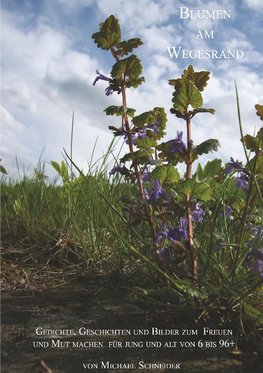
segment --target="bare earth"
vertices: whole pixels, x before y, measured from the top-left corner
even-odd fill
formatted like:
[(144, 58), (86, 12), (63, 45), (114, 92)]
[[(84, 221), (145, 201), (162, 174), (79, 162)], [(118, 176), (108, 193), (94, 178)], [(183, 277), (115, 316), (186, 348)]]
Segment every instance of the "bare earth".
[[(37, 271), (17, 264), (17, 256), (15, 262), (9, 254), (2, 265), (2, 373), (59, 373), (98, 372), (106, 371), (111, 372), (167, 372), (178, 371), (188, 373), (206, 372), (241, 373), (258, 373), (263, 362), (258, 355), (252, 353), (235, 355), (228, 350), (185, 348), (148, 348), (144, 347), (120, 348), (109, 348), (108, 342), (114, 340), (125, 346), (125, 341), (134, 342), (140, 340), (143, 344), (149, 341), (175, 341), (176, 337), (162, 336), (104, 336), (96, 337), (75, 335), (58, 337), (62, 343), (60, 348), (40, 348), (32, 346), (34, 341), (45, 341), (51, 343), (52, 337), (46, 337), (36, 336), (36, 328), (40, 327), (44, 329), (71, 329), (78, 331), (81, 326), (90, 329), (108, 329), (151, 330), (152, 326), (161, 329), (175, 329), (188, 326), (187, 314), (179, 315), (175, 312), (155, 305), (151, 307), (131, 300), (128, 293), (128, 287), (118, 279), (95, 273), (80, 273), (78, 277), (65, 274), (65, 268), (53, 273), (44, 267)], [(139, 362), (150, 363), (163, 363), (178, 364), (177, 368), (148, 369), (139, 367)], [(72, 341), (84, 342), (86, 341), (103, 342), (103, 347), (85, 348), (86, 347), (72, 348)], [(100, 362), (108, 363), (133, 364), (133, 369), (113, 369), (114, 365), (105, 370)], [(90, 364), (89, 369), (84, 369), (83, 363)], [(62, 346), (64, 341), (69, 342), (69, 347)], [(183, 341), (185, 336), (178, 339)]]

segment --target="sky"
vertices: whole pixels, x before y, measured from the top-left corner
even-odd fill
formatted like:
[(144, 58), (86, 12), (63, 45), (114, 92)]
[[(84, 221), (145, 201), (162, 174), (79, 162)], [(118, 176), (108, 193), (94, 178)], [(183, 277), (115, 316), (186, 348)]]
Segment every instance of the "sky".
[[(177, 131), (184, 131), (184, 122), (169, 114), (173, 89), (168, 84), (168, 80), (180, 77), (183, 70), (191, 63), (195, 70), (210, 70), (211, 75), (208, 85), (203, 93), (204, 107), (216, 109), (216, 115), (205, 114), (193, 118), (193, 140), (196, 145), (209, 138), (217, 138), (221, 145), (219, 152), (200, 158), (202, 162), (217, 157), (226, 162), (232, 157), (240, 160), (244, 159), (238, 124), (235, 91), (235, 80), (238, 88), (244, 134), (254, 134), (260, 127), (262, 123), (255, 114), (254, 104), (263, 104), (263, 2), (259, 0), (226, 0), (216, 1), (192, 0), (187, 1), (165, 0), (2, 0), (1, 9), (1, 159), (1, 163), (11, 175), (17, 174), (17, 165), (27, 173), (33, 172), (40, 159), (44, 162), (46, 174), (52, 176), (51, 160), (61, 162), (64, 148), (69, 152), (72, 117), (74, 111), (73, 160), (86, 173), (89, 164), (98, 160), (106, 153), (112, 138), (108, 125), (119, 126), (118, 118), (107, 117), (102, 110), (111, 105), (121, 105), (121, 97), (115, 93), (109, 97), (105, 95), (105, 82), (100, 81), (93, 87), (97, 69), (108, 77), (114, 61), (108, 52), (98, 49), (91, 38), (91, 34), (98, 31), (98, 25), (112, 13), (120, 21), (123, 40), (138, 37), (144, 42), (135, 52), (142, 61), (145, 83), (137, 89), (130, 89), (127, 94), (128, 106), (135, 108), (137, 114), (150, 110), (157, 106), (166, 108), (168, 116), (167, 140), (174, 138)], [(167, 47), (180, 47), (187, 50), (242, 50), (244, 58), (226, 59), (214, 59), (170, 57)], [(231, 17), (224, 19), (196, 19), (197, 10), (231, 10)], [(180, 8), (192, 10), (192, 18), (180, 18)], [(205, 38), (205, 30), (209, 33), (213, 32), (213, 38)], [(114, 148), (117, 156), (120, 142)], [(200, 30), (203, 38), (197, 37)]]

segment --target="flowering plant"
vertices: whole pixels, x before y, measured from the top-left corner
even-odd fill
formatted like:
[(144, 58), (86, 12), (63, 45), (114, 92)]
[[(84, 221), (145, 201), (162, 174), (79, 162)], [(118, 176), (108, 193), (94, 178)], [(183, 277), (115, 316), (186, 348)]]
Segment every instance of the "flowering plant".
[[(137, 191), (130, 202), (126, 200), (125, 211), (129, 213), (132, 222), (132, 215), (136, 216), (136, 221), (147, 222), (149, 230), (144, 231), (145, 236), (151, 238), (151, 244), (161, 265), (175, 269), (173, 263), (180, 259), (191, 272), (194, 282), (198, 281), (199, 248), (196, 234), (208, 215), (214, 213), (208, 208), (217, 202), (225, 181), (229, 178), (229, 182), (233, 188), (233, 174), (237, 173), (234, 186), (242, 193), (247, 193), (255, 187), (259, 190), (257, 165), (261, 156), (258, 151), (262, 145), (262, 131), (255, 137), (243, 136), (243, 143), (249, 149), (256, 152), (255, 160), (244, 166), (239, 162), (231, 159), (224, 171), (220, 158), (207, 162), (204, 168), (199, 164), (193, 175), (193, 165), (201, 155), (218, 150), (219, 142), (215, 139), (207, 139), (196, 146), (192, 139), (192, 120), (196, 115), (216, 113), (214, 109), (203, 107), (203, 93), (210, 77), (210, 72), (204, 71), (196, 72), (192, 65), (188, 66), (179, 78), (168, 80), (173, 89), (171, 112), (177, 121), (184, 121), (186, 136), (181, 129), (177, 131), (173, 139), (166, 141), (164, 139), (167, 123), (167, 115), (164, 108), (158, 106), (137, 116), (135, 109), (127, 106), (127, 89), (137, 89), (144, 81), (141, 60), (132, 52), (143, 43), (137, 38), (122, 41), (119, 21), (112, 15), (100, 24), (99, 31), (91, 36), (99, 48), (109, 51), (115, 60), (108, 78), (97, 70), (97, 76), (94, 81), (94, 86), (99, 80), (106, 81), (108, 85), (105, 90), (107, 96), (117, 92), (121, 98), (121, 106), (111, 105), (104, 110), (107, 115), (120, 117), (120, 126), (108, 126), (114, 136), (123, 138), (128, 147), (128, 152), (122, 157), (111, 171), (110, 175), (120, 174), (128, 183), (137, 185)], [(216, 212), (223, 204), (223, 215), (225, 219), (233, 215), (237, 201), (233, 201), (232, 206), (228, 205), (227, 188), (223, 191), (215, 208)], [(180, 163), (185, 164), (185, 175), (181, 177), (176, 167)], [(245, 235), (237, 237), (238, 247), (242, 247)], [(247, 215), (245, 211), (241, 227), (244, 232)], [(262, 115), (262, 107), (257, 104), (258, 116)], [(236, 268), (238, 255), (236, 253), (234, 267)], [(215, 237), (210, 236), (211, 246)], [(253, 255), (251, 250), (250, 259)]]

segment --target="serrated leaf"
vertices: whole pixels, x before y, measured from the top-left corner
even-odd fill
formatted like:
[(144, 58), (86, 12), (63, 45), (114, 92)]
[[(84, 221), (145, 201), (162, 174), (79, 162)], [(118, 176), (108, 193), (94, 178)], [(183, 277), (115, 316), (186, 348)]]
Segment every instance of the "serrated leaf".
[(145, 112), (139, 115), (134, 117), (132, 120), (132, 122), (136, 127), (141, 128), (148, 124), (153, 123), (155, 120), (155, 116), (153, 111), (147, 111), (149, 112)]
[(195, 197), (199, 200), (206, 202), (212, 199), (212, 190), (207, 182), (198, 182), (194, 179), (189, 179), (191, 180), (186, 180), (182, 183), (180, 187), (180, 191), (185, 194), (190, 194), (190, 195)]
[(215, 159), (211, 161), (208, 161), (204, 167), (203, 173), (204, 179), (210, 178), (215, 176), (219, 173), (221, 169), (221, 165), (222, 163), (221, 159)]
[(244, 142), (247, 149), (253, 152), (256, 152), (259, 148), (259, 142), (256, 137), (254, 137), (248, 134), (249, 135), (245, 135), (242, 139), (242, 142)]
[(171, 113), (176, 115), (176, 117), (186, 119), (186, 115), (180, 112), (180, 111), (173, 108), (171, 108), (170, 111)]
[(212, 199), (212, 190), (208, 183), (204, 182), (200, 183), (196, 182), (193, 189), (192, 194), (202, 201), (206, 202)]
[(215, 151), (217, 151), (220, 144), (218, 140), (216, 139), (208, 139), (197, 146), (195, 147), (193, 152), (198, 155), (207, 154), (210, 152)]
[(103, 49), (108, 50), (116, 46), (120, 43), (121, 39), (121, 31), (118, 20), (112, 15), (105, 20), (105, 22), (100, 23), (99, 32), (93, 33), (92, 37), (99, 48)]
[(137, 56), (133, 55), (130, 56), (124, 59), (118, 61), (114, 64), (112, 68), (111, 75), (114, 78), (118, 80), (122, 80), (124, 76), (124, 78), (130, 78), (130, 80), (135, 80), (138, 84), (137, 80), (139, 79), (139, 76), (142, 72), (142, 66), (140, 61)]
[(122, 163), (129, 162), (127, 161), (132, 161), (132, 165), (137, 164), (144, 164), (150, 160), (151, 158), (151, 151), (139, 150), (131, 153), (128, 153), (121, 158), (120, 161)]
[(138, 38), (134, 38), (132, 39), (128, 39), (130, 40), (120, 42), (117, 47), (118, 47), (118, 49), (117, 54), (126, 55), (132, 52), (134, 48), (136, 48), (143, 44), (143, 42)]
[(160, 139), (164, 136), (167, 120), (167, 116), (165, 111), (164, 108), (156, 107), (151, 111), (145, 112), (139, 115), (134, 117), (132, 120), (132, 122), (136, 127), (141, 128), (148, 128), (150, 129), (152, 124), (157, 123), (158, 131), (158, 133), (153, 137), (156, 139)]
[(207, 85), (207, 81), (209, 80), (210, 76), (210, 72), (206, 71), (195, 72), (192, 65), (189, 65), (188, 69), (184, 70), (184, 72), (182, 76), (182, 78), (185, 78), (191, 80), (195, 86), (199, 91), (203, 91), (204, 89)]
[(173, 108), (178, 111), (184, 114), (187, 110), (189, 105), (194, 108), (198, 108), (202, 106), (203, 101), (201, 93), (199, 91), (190, 80), (183, 79), (179, 79), (176, 81), (175, 88), (175, 92), (173, 93), (173, 97), (172, 102), (174, 103)]
[[(125, 114), (123, 108), (123, 106), (117, 106), (114, 105), (107, 107), (104, 111), (107, 115), (111, 115), (122, 116)], [(133, 117), (135, 113), (136, 110), (131, 108), (127, 108), (126, 111), (127, 115), (131, 117)]]
[(157, 179), (162, 184), (176, 184), (179, 182), (180, 178), (180, 176), (177, 170), (171, 165), (163, 165), (155, 168), (152, 173), (151, 178), (152, 180)]
[(142, 139), (137, 139), (136, 144), (137, 147), (141, 149), (148, 149), (152, 147), (156, 147), (157, 145), (157, 141), (153, 138), (151, 138), (147, 136), (148, 137), (146, 137)]
[(126, 87), (129, 88), (131, 87), (136, 88), (140, 85), (145, 82), (145, 78), (143, 77), (139, 77), (141, 78), (131, 78), (127, 81), (126, 82)]
[(109, 130), (113, 131), (114, 136), (122, 136), (123, 134), (122, 128), (118, 128), (114, 126), (108, 126)]
[(169, 85), (175, 86), (178, 79), (171, 79), (169, 80), (168, 81)]
[(257, 111), (256, 114), (261, 118), (259, 119), (263, 120), (263, 105), (256, 104), (255, 107)]
[(190, 113), (191, 118), (193, 118), (196, 114), (201, 113), (209, 113), (213, 114), (215, 113), (215, 109), (207, 108), (198, 108), (196, 109), (195, 109), (192, 111)]

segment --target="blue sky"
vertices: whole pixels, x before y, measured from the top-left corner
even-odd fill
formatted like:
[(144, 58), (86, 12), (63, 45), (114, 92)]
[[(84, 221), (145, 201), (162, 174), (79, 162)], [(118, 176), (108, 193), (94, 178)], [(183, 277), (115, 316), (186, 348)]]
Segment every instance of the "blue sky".
[[(69, 149), (72, 111), (75, 113), (74, 149), (73, 156), (77, 164), (86, 171), (96, 140), (94, 160), (100, 158), (106, 151), (112, 137), (106, 126), (119, 124), (114, 118), (105, 116), (103, 111), (107, 106), (121, 103), (118, 95), (106, 97), (104, 93), (105, 86), (102, 82), (92, 87), (96, 69), (108, 76), (113, 61), (104, 51), (97, 49), (91, 38), (92, 34), (97, 31), (99, 23), (112, 13), (119, 19), (123, 32), (123, 39), (140, 37), (145, 44), (137, 50), (143, 64), (146, 83), (139, 88), (128, 92), (128, 106), (136, 108), (138, 113), (150, 110), (156, 106), (163, 106), (170, 112), (172, 91), (166, 80), (178, 77), (190, 63), (196, 70), (211, 70), (211, 78), (204, 94), (204, 106), (216, 109), (216, 116), (203, 115), (195, 120), (193, 130), (194, 143), (199, 143), (210, 137), (219, 139), (221, 147), (217, 155), (226, 161), (232, 156), (237, 159), (244, 159), (237, 122), (234, 82), (237, 81), (241, 105), (244, 132), (252, 134), (262, 125), (255, 113), (254, 104), (263, 104), (263, 2), (259, 0), (245, 0), (241, 1), (227, 0), (217, 1), (135, 0), (2, 0), (1, 22), (2, 26), (1, 44), (2, 48), (1, 71), (2, 75), (1, 110), (1, 152), (2, 164), (13, 174), (16, 169), (16, 157), (27, 173), (33, 170), (43, 150), (42, 160), (47, 162), (46, 172), (51, 173), (50, 160), (62, 160), (62, 147)], [(242, 60), (180, 59), (170, 59), (167, 49), (168, 45), (190, 49), (242, 49), (245, 55)], [(179, 18), (179, 7), (193, 9), (231, 9), (233, 17), (223, 20), (183, 20)], [(184, 130), (183, 123), (169, 115), (167, 139), (175, 138), (176, 130)], [(214, 39), (196, 39), (197, 32), (204, 29), (214, 32)]]

